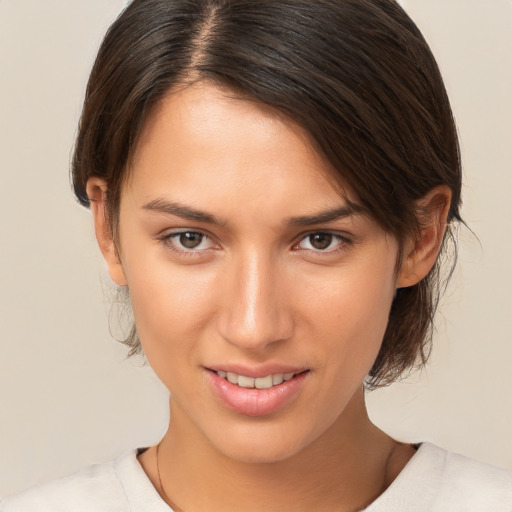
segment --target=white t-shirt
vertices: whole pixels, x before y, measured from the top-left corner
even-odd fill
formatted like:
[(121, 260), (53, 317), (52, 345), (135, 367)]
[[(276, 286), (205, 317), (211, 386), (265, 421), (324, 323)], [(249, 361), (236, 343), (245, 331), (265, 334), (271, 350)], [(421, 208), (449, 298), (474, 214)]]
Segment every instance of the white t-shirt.
[[(423, 443), (415, 454), (393, 483), (376, 501), (366, 508), (366, 512), (512, 512), (512, 471), (499, 468), (469, 459), (446, 451), (430, 443)], [(137, 450), (132, 450), (114, 461), (89, 467), (71, 476), (40, 485), (6, 499), (0, 503), (0, 512), (168, 512), (173, 511), (160, 497), (137, 460)]]

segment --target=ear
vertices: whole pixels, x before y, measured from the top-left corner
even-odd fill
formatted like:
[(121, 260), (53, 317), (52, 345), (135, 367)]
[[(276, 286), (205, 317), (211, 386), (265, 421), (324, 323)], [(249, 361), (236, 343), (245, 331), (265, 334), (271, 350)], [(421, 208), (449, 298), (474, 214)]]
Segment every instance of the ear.
[(402, 264), (396, 284), (397, 288), (412, 286), (421, 281), (428, 273), (434, 265), (440, 250), (446, 229), (446, 224), (451, 202), (452, 193), (449, 187), (444, 184), (433, 189), (423, 198), (417, 201), (418, 218), (420, 223), (420, 238), (406, 245)]
[(101, 251), (106, 262), (109, 274), (112, 280), (119, 286), (125, 286), (127, 282), (119, 255), (116, 249), (111, 230), (106, 213), (107, 185), (104, 179), (96, 177), (92, 177), (88, 179), (86, 186), (86, 192), (90, 202), (90, 206), (94, 222), (96, 237)]

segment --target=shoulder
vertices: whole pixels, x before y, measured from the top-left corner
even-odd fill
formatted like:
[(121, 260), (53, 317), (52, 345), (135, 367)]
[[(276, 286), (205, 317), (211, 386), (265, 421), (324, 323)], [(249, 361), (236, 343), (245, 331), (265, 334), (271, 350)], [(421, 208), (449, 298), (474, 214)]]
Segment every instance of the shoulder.
[(512, 471), (487, 464), (448, 451), (429, 443), (423, 443), (416, 453), (389, 488), (371, 505), (366, 510), (370, 512), (386, 512), (400, 510), (411, 512), (512, 512)]
[(118, 475), (118, 466), (130, 463), (131, 459), (136, 460), (135, 451), (130, 451), (115, 461), (90, 466), (70, 476), (44, 483), (7, 498), (0, 503), (0, 512), (104, 512), (127, 512), (129, 508), (123, 485)]
[(443, 461), (442, 477), (439, 482), (439, 491), (436, 503), (441, 511), (443, 503), (453, 502), (455, 506), (463, 507), (468, 511), (486, 511), (490, 510), (497, 511), (512, 511), (512, 471), (474, 460), (464, 456), (444, 450), (433, 445), (426, 445), (426, 450), (432, 452), (433, 457)]

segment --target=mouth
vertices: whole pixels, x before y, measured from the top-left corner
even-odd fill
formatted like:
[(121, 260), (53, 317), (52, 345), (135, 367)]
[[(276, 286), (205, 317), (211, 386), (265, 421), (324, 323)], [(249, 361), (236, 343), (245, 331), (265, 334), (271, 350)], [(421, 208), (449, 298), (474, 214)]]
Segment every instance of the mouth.
[[(205, 368), (208, 382), (213, 392), (227, 408), (237, 413), (248, 416), (265, 416), (275, 413), (296, 400), (306, 386), (310, 369), (298, 369), (294, 372), (280, 373), (278, 368), (273, 369), (268, 368), (237, 373), (232, 371), (209, 368)], [(250, 371), (255, 375), (265, 375), (263, 376), (255, 376), (245, 375)]]
[(219, 370), (220, 371), (214, 371), (218, 376), (232, 384), (243, 388), (252, 389), (269, 389), (291, 380), (296, 376), (309, 370), (303, 370), (293, 373), (278, 373), (272, 374), (262, 377), (253, 377), (236, 374), (236, 373)]

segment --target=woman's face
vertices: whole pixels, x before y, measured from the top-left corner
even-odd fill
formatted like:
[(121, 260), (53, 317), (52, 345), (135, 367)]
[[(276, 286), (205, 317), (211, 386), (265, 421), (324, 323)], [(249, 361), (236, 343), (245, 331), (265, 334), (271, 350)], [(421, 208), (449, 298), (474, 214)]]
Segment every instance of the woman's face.
[(121, 198), (119, 239), (122, 268), (129, 288), (136, 324), (149, 363), (171, 393), (171, 417), (227, 456), (246, 461), (278, 461), (297, 453), (347, 419), (349, 401), (359, 390), (380, 349), (396, 284), (397, 244), (378, 225), (356, 209), (351, 209), (326, 177), (328, 166), (290, 121), (252, 101), (234, 98), (227, 92), (208, 84), (199, 84), (168, 96), (143, 130)]

